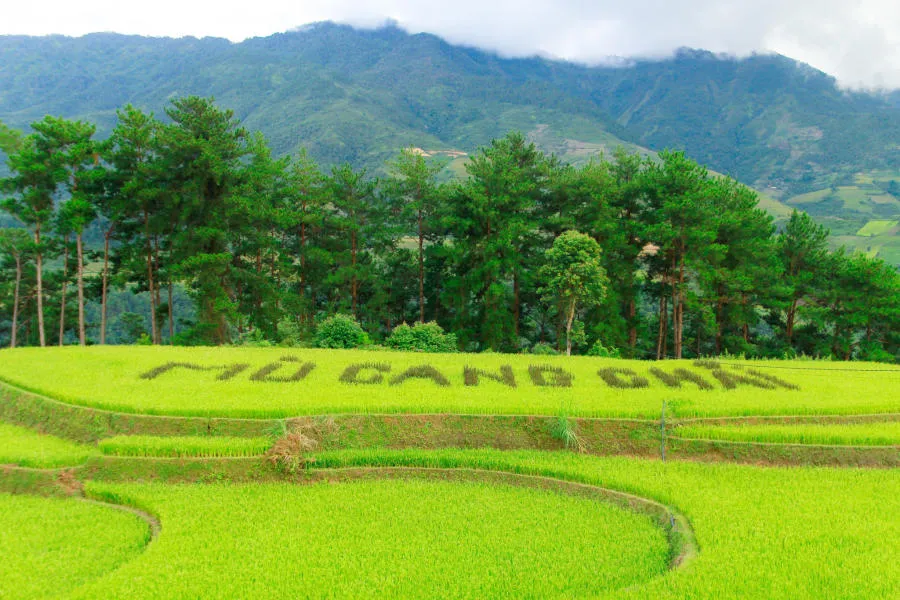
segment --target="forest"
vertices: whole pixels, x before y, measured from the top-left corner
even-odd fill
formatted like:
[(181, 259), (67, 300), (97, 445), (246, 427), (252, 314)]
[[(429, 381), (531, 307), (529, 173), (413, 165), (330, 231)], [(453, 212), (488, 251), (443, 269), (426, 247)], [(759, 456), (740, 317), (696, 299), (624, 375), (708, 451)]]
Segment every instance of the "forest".
[(402, 324), (435, 324), (453, 336), (456, 350), (585, 354), (654, 359), (730, 355), (750, 357), (828, 357), (840, 360), (900, 361), (900, 273), (880, 259), (827, 246), (828, 231), (796, 210), (780, 231), (758, 203), (757, 193), (734, 180), (714, 174), (676, 150), (647, 158), (621, 150), (577, 168), (540, 151), (524, 135), (512, 132), (470, 156), (464, 179), (443, 182), (437, 175), (443, 165), (414, 147), (402, 150), (379, 179), (346, 163), (324, 171), (304, 152), (278, 158), (261, 134), (244, 129), (232, 111), (218, 107), (212, 99), (193, 96), (172, 99), (162, 119), (129, 105), (121, 108), (111, 136), (99, 140), (93, 123), (48, 116), (32, 124), (28, 135), (0, 126), (0, 148), (7, 156), (8, 176), (0, 182), (0, 222), (18, 225), (0, 230), (0, 344), (7, 346), (138, 342), (175, 345), (274, 344), (298, 346), (315, 344), (317, 327), (327, 318), (347, 314), (366, 332), (359, 342), (380, 348)]

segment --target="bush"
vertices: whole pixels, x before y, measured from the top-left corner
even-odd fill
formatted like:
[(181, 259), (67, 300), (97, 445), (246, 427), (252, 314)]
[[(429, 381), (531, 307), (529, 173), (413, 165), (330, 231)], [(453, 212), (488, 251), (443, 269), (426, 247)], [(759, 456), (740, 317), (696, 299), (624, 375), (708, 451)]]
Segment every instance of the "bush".
[(394, 328), (386, 343), (392, 349), (404, 351), (428, 352), (433, 353), (439, 352), (450, 353), (457, 351), (457, 340), (455, 334), (448, 334), (435, 322), (418, 323), (411, 327), (404, 323)]
[(338, 314), (327, 318), (319, 324), (316, 330), (315, 345), (320, 348), (332, 348), (343, 349), (358, 348), (370, 343), (369, 337), (355, 319), (348, 315)]
[(532, 348), (531, 353), (535, 355), (558, 355), (559, 353), (557, 350), (548, 344), (544, 343), (538, 343)]
[(282, 347), (302, 347), (308, 343), (309, 335), (309, 331), (294, 318), (286, 317), (280, 320), (278, 324), (278, 332), (279, 338), (278, 345)]
[(239, 336), (234, 343), (235, 346), (255, 347), (267, 348), (272, 346), (272, 342), (268, 340), (260, 329), (256, 329)]
[(592, 347), (588, 350), (587, 355), (589, 356), (611, 358), (620, 358), (620, 350), (614, 347), (609, 348), (605, 347), (601, 341), (597, 340)]

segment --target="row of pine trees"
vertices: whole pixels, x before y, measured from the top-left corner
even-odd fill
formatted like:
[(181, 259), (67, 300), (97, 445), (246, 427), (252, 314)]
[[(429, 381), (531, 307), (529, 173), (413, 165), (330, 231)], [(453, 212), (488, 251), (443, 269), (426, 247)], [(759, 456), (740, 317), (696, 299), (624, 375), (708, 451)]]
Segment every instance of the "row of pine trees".
[[(544, 154), (519, 133), (496, 140), (469, 159), (464, 180), (441, 181), (441, 165), (414, 148), (402, 151), (379, 179), (345, 164), (323, 172), (308, 155), (273, 157), (263, 137), (243, 129), (233, 114), (205, 98), (185, 97), (170, 102), (164, 121), (128, 105), (118, 112), (118, 124), (107, 139), (98, 141), (94, 124), (51, 117), (35, 122), (28, 136), (0, 130), (10, 174), (2, 183), (2, 208), (19, 227), (0, 230), (0, 335), (9, 346), (108, 342), (110, 295), (132, 293), (145, 298), (149, 343), (224, 344), (249, 340), (302, 341), (325, 315), (349, 313), (378, 341), (400, 323), (434, 321), (456, 335), (461, 350), (514, 352), (565, 347), (568, 336), (576, 352), (615, 352), (637, 358), (693, 357), (726, 353), (775, 357), (803, 354), (841, 359), (897, 360), (900, 355), (900, 277), (893, 267), (875, 258), (828, 248), (828, 232), (800, 212), (777, 229), (751, 190), (730, 179), (713, 175), (678, 151), (647, 158), (621, 151), (578, 168)], [(555, 239), (568, 230), (584, 233), (599, 244), (605, 280), (572, 312), (547, 295), (546, 264)], [(178, 309), (177, 295), (191, 298), (191, 310)]]

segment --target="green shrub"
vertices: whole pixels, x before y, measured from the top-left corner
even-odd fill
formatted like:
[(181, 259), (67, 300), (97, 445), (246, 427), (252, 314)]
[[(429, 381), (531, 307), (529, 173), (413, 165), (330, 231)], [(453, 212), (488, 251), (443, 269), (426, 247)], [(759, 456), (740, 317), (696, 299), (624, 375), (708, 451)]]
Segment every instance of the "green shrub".
[(620, 358), (620, 353), (619, 349), (612, 347), (608, 348), (604, 346), (601, 340), (597, 340), (588, 351), (587, 354), (589, 356), (611, 358)]
[(535, 355), (557, 355), (560, 353), (550, 345), (545, 343), (538, 343), (532, 348), (531, 353)]
[(234, 344), (235, 346), (256, 347), (260, 347), (265, 348), (272, 347), (272, 342), (266, 338), (263, 332), (259, 329), (255, 329), (247, 333), (240, 335)]
[(327, 318), (319, 324), (316, 330), (315, 343), (318, 348), (332, 348), (345, 349), (361, 347), (370, 343), (369, 337), (355, 319), (348, 315), (338, 314)]
[(394, 328), (386, 343), (392, 349), (404, 351), (433, 352), (451, 353), (457, 351), (457, 340), (455, 334), (447, 334), (436, 322), (418, 323), (411, 327), (404, 323)]
[(295, 318), (285, 317), (278, 322), (278, 334), (279, 338), (278, 345), (282, 347), (302, 347), (308, 344), (309, 334), (309, 330)]

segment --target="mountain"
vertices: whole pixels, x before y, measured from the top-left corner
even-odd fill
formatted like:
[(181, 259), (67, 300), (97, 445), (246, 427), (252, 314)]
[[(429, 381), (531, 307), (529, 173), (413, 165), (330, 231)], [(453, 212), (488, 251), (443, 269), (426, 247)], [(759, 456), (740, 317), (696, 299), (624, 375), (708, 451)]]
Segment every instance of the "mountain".
[[(541, 58), (507, 59), (473, 48), (454, 46), (430, 34), (411, 35), (393, 26), (369, 31), (324, 22), (291, 32), (233, 43), (218, 38), (178, 39), (99, 34), (79, 38), (0, 36), (0, 120), (20, 128), (48, 113), (97, 121), (102, 135), (114, 125), (115, 109), (128, 102), (160, 114), (168, 99), (184, 94), (213, 95), (221, 105), (232, 108), (248, 128), (264, 131), (277, 153), (293, 152), (304, 145), (324, 165), (346, 161), (378, 171), (398, 149), (409, 144), (451, 156), (450, 172), (460, 172), (465, 154), (514, 128), (524, 131), (543, 148), (576, 163), (620, 144), (642, 152), (669, 147), (683, 149), (693, 158), (764, 192), (772, 212), (783, 214), (791, 205), (803, 208), (830, 225), (850, 243), (872, 252), (900, 253), (900, 236), (885, 224), (900, 219), (896, 182), (900, 180), (900, 92), (878, 95), (841, 90), (830, 76), (781, 55), (757, 55), (740, 60), (686, 48), (667, 60), (639, 60), (615, 66), (587, 66)], [(873, 226), (878, 236), (856, 235), (872, 221), (886, 222)]]

